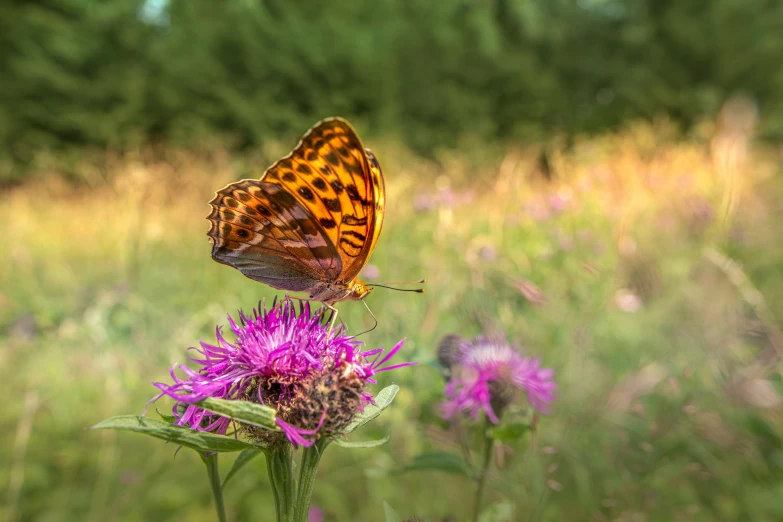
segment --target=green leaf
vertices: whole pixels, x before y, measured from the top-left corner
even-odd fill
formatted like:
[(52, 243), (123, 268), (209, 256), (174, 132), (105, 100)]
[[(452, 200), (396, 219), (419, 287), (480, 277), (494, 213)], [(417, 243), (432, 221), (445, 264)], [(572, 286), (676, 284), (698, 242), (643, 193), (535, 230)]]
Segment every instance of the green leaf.
[(257, 448), (250, 444), (231, 437), (198, 431), (185, 427), (173, 425), (160, 420), (131, 415), (111, 417), (96, 424), (92, 429), (114, 429), (131, 431), (145, 434), (196, 450), (202, 452), (230, 452)]
[(263, 453), (263, 449), (246, 449), (240, 453), (235, 460), (231, 469), (226, 476), (221, 487), (224, 488), (230, 479), (248, 463), (262, 453)]
[(332, 441), (337, 445), (346, 448), (370, 448), (379, 446), (386, 443), (390, 439), (390, 434), (387, 434), (384, 438), (370, 441), (358, 442), (347, 441), (340, 438), (336, 438)]
[(385, 520), (387, 522), (399, 522), (402, 520), (400, 517), (388, 503), (384, 501), (383, 504), (384, 508)]
[(412, 463), (404, 469), (407, 471), (417, 471), (434, 470), (454, 474), (463, 475), (470, 478), (473, 476), (471, 470), (460, 455), (446, 452), (433, 452), (418, 455), (414, 458)]
[(213, 398), (207, 398), (196, 404), (210, 411), (243, 423), (275, 431), (280, 431), (275, 422), (275, 410), (267, 406), (241, 400), (229, 400)]
[(507, 424), (493, 427), (489, 429), (489, 435), (492, 439), (502, 441), (515, 441), (520, 439), (523, 435), (531, 430), (529, 425), (521, 423), (514, 423), (512, 424)]
[(364, 411), (357, 416), (342, 432), (347, 434), (375, 419), (380, 413), (390, 405), (399, 390), (399, 386), (395, 385), (390, 385), (379, 392), (374, 398), (375, 404), (371, 404), (365, 407)]

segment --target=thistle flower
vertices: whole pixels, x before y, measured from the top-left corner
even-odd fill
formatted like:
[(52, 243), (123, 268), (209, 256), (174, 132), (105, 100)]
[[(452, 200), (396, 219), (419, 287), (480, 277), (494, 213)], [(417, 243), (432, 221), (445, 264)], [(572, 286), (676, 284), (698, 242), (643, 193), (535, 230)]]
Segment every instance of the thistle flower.
[(442, 364), (447, 363), (450, 377), (444, 392), (447, 400), (442, 404), (443, 419), (450, 419), (461, 411), (467, 411), (475, 419), (482, 410), (492, 422), (497, 424), (504, 409), (516, 399), (519, 393), (525, 393), (530, 404), (541, 412), (546, 413), (550, 402), (555, 398), (554, 392), (556, 388), (553, 369), (540, 368), (540, 362), (537, 358), (524, 357), (510, 345), (500, 340), (481, 336), (469, 341), (451, 335), (444, 338), (439, 348), (439, 359)]
[[(240, 312), (238, 325), (229, 315), (228, 320), (237, 340), (229, 342), (217, 326), (215, 345), (202, 342), (196, 351), (203, 357), (189, 359), (200, 367), (196, 370), (177, 364), (169, 371), (174, 384), (153, 383), (162, 392), (151, 400), (167, 395), (177, 400), (173, 410), (177, 425), (185, 425), (197, 430), (226, 434), (232, 424), (231, 420), (194, 405), (207, 397), (235, 400), (246, 400), (266, 405), (276, 410), (276, 423), (282, 432), (274, 432), (255, 427), (243, 426), (238, 427), (251, 438), (271, 444), (280, 443), (286, 438), (295, 446), (311, 446), (317, 437), (337, 434), (373, 399), (367, 388), (377, 373), (415, 364), (411, 362), (386, 365), (402, 346), (404, 339), (384, 355), (382, 348), (366, 351), (361, 350), (362, 343), (352, 336), (345, 335), (343, 326), (339, 326), (330, 331), (319, 312), (311, 312), (309, 304), (300, 304), (298, 312), (293, 301), (287, 298), (268, 309), (260, 306), (250, 317)], [(174, 372), (178, 369), (185, 375), (183, 380)]]

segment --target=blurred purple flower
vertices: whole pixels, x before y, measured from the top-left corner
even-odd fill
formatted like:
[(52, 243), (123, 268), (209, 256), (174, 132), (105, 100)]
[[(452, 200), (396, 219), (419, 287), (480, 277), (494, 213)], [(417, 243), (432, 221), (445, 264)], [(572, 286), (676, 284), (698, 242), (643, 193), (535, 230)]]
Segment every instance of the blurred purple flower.
[(379, 268), (373, 264), (367, 264), (363, 269), (361, 273), (364, 278), (370, 280), (377, 280), (380, 276), (381, 273)]
[(640, 310), (642, 306), (642, 302), (639, 296), (630, 290), (626, 289), (620, 289), (615, 294), (615, 303), (620, 310), (626, 313), (634, 313)]
[[(229, 419), (207, 411), (194, 404), (208, 397), (236, 400), (250, 400), (276, 409), (276, 423), (288, 440), (296, 446), (310, 446), (317, 436), (339, 433), (373, 398), (366, 390), (366, 384), (375, 383), (374, 375), (380, 372), (415, 364), (407, 362), (384, 366), (400, 349), (404, 340), (383, 356), (383, 348), (366, 351), (360, 349), (362, 343), (351, 336), (344, 335), (344, 328), (340, 325), (330, 332), (320, 313), (311, 313), (309, 304), (300, 303), (298, 314), (293, 300), (287, 298), (268, 309), (259, 307), (250, 317), (240, 312), (238, 325), (229, 315), (228, 320), (237, 339), (232, 343), (226, 340), (218, 326), (216, 345), (201, 342), (201, 348), (196, 350), (204, 358), (190, 358), (201, 368), (193, 370), (183, 365), (176, 366), (169, 372), (175, 384), (153, 383), (162, 392), (151, 400), (167, 395), (178, 401), (173, 410), (177, 425), (187, 425), (196, 430), (226, 434), (233, 421)], [(280, 433), (245, 427), (250, 436), (269, 441), (279, 440)], [(174, 373), (178, 367), (186, 377), (182, 380)]]
[(420, 193), (414, 200), (413, 207), (416, 212), (423, 212), (438, 207), (443, 207), (454, 208), (472, 202), (474, 198), (474, 194), (471, 190), (461, 191), (461, 192), (448, 187), (439, 190), (433, 193)]
[(523, 212), (536, 222), (543, 222), (547, 220), (551, 217), (551, 212), (549, 207), (544, 205), (539, 200), (535, 199), (527, 202), (523, 205)]
[[(513, 347), (502, 341), (482, 336), (470, 341), (460, 339), (454, 335), (446, 337), (451, 341), (440, 344), (439, 360), (449, 366), (450, 379), (445, 388), (446, 401), (442, 405), (443, 419), (450, 419), (461, 411), (467, 411), (475, 420), (482, 409), (493, 423), (499, 423), (499, 417), (505, 408), (514, 401), (519, 392), (524, 392), (532, 406), (542, 412), (547, 414), (549, 404), (554, 400), (556, 387), (553, 369), (540, 368), (540, 362), (537, 358), (524, 357)], [(455, 353), (447, 354), (441, 352), (449, 348)]]
[(497, 260), (498, 256), (498, 252), (494, 247), (490, 246), (484, 246), (480, 248), (478, 253), (481, 258), (486, 261), (493, 261)]
[(322, 509), (315, 505), (311, 505), (309, 509), (308, 516), (308, 522), (324, 522), (325, 519), (325, 515)]
[(556, 193), (551, 195), (549, 199), (549, 204), (551, 209), (556, 212), (561, 212), (565, 210), (569, 207), (570, 203), (570, 199), (563, 197), (560, 193)]

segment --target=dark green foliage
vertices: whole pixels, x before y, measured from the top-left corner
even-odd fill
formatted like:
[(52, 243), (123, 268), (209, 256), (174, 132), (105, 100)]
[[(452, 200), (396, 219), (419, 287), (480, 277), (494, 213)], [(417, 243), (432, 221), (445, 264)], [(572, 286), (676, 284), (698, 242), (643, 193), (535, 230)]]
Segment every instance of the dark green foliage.
[[(542, 140), (552, 134), (594, 132), (614, 127), (629, 119), (669, 114), (685, 128), (705, 115), (713, 115), (727, 97), (737, 92), (751, 95), (761, 107), (763, 131), (769, 137), (783, 137), (783, 5), (773, 0), (443, 0), (317, 1), (247, 0), (170, 0), (157, 18), (148, 16), (144, 0), (17, 0), (3, 3), (0, 14), (0, 179), (11, 178), (11, 164), (26, 164), (45, 151), (62, 152), (80, 147), (123, 148), (157, 141), (192, 146), (214, 141), (238, 148), (257, 146), (268, 138), (293, 137), (322, 117), (338, 114), (358, 120), (364, 129), (396, 134), (421, 151), (460, 144), (460, 138)], [(16, 167), (14, 178), (25, 171)]]

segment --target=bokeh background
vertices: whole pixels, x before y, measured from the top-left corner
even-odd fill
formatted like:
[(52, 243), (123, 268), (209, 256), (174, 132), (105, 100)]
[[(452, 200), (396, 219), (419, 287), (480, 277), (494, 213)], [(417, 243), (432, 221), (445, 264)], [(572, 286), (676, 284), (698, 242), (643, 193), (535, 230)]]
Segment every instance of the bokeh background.
[[(428, 453), (460, 453), (457, 430), (437, 416), (443, 385), (433, 352), (442, 334), (502, 333), (557, 372), (559, 396), (550, 416), (540, 418), (536, 436), (498, 446), (488, 488), (485, 521), (771, 521), (783, 519), (783, 436), (781, 372), (783, 309), (783, 4), (774, 0), (486, 0), (273, 1), (247, 0), (8, 0), (0, 4), (0, 377), (5, 405), (0, 411), (0, 516), (5, 521), (214, 520), (210, 489), (197, 455), (138, 435), (85, 429), (105, 417), (142, 411), (158, 380), (201, 339), (209, 341), (227, 313), (250, 308), (273, 291), (210, 259), (206, 216), (212, 193), (233, 180), (259, 176), (316, 121), (333, 114), (348, 118), (385, 168), (389, 204), (383, 234), (364, 276), (373, 282), (427, 278), (425, 295), (376, 290), (367, 300), (380, 322), (364, 339), (370, 348), (408, 339), (400, 357), (422, 363), (385, 378), (402, 386), (396, 402), (358, 438), (393, 435), (384, 447), (354, 451), (332, 446), (323, 460), (313, 499), (329, 521), (382, 521), (384, 500), (401, 515), (461, 522), (470, 510), (474, 484), (445, 458), (437, 471), (421, 465)], [(235, 479), (226, 496), (230, 520), (273, 521), (272, 497), (261, 460)], [(363, 305), (344, 302), (339, 315), (355, 333), (373, 324)]]

